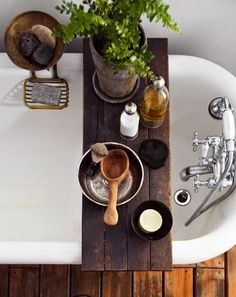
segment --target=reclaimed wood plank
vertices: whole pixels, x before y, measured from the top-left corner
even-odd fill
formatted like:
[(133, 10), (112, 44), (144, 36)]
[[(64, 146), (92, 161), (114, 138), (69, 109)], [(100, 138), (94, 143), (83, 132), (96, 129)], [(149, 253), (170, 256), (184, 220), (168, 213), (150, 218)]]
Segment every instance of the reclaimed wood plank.
[(12, 263), (11, 268), (38, 268), (41, 266), (37, 264), (13, 264)]
[(0, 265), (0, 296), (3, 297), (8, 297), (9, 285), (9, 265)]
[(205, 268), (196, 268), (196, 276), (195, 291), (195, 295), (193, 296), (200, 297), (224, 297), (225, 295), (225, 290), (224, 273), (224, 269), (220, 269), (214, 268), (215, 269)]
[(216, 257), (209, 260), (198, 263), (197, 262), (197, 267), (200, 267), (205, 268), (203, 267), (210, 268), (224, 268), (225, 266), (225, 255), (223, 254), (221, 255), (220, 255)]
[(226, 279), (227, 297), (235, 297), (236, 287), (236, 247), (235, 245), (232, 249), (227, 252), (226, 259), (227, 259), (226, 264), (227, 262), (226, 270), (227, 274), (226, 275)]
[[(126, 226), (127, 212), (127, 205), (122, 205), (117, 208), (119, 219), (117, 225), (113, 226), (109, 226), (105, 225), (105, 260), (105, 270), (127, 270), (127, 230)], [(126, 144), (126, 142), (120, 136), (119, 129), (120, 131), (120, 115), (123, 109), (125, 104), (112, 104), (104, 103), (104, 125), (103, 129), (104, 133), (104, 138), (105, 142), (116, 142)], [(97, 98), (98, 101), (102, 99)]]
[(108, 271), (110, 272), (103, 272), (102, 296), (103, 297), (132, 297), (132, 272), (118, 271), (120, 272), (114, 272)]
[(70, 270), (69, 265), (41, 265), (40, 274), (40, 297), (54, 297), (52, 296), (61, 297), (69, 297), (70, 288), (69, 283), (70, 285)]
[(193, 264), (183, 264), (185, 265), (179, 264), (173, 264), (172, 268), (191, 268), (192, 267), (193, 268), (197, 266), (197, 264), (195, 263)]
[[(120, 219), (118, 225), (113, 227), (104, 226), (102, 219), (103, 218), (104, 208), (98, 207), (90, 202), (83, 199), (83, 212), (82, 239), (83, 243), (82, 252), (82, 270), (124, 270), (128, 269), (149, 270), (151, 267), (153, 270), (162, 269), (170, 269), (171, 262), (171, 244), (169, 235), (157, 245), (153, 244), (152, 252), (150, 257), (150, 242), (142, 240), (136, 236), (130, 226), (130, 218), (136, 206), (143, 201), (149, 199), (149, 194), (153, 195), (149, 190), (149, 171), (146, 167), (145, 174), (145, 185), (137, 197), (127, 205), (121, 206), (118, 209)], [(93, 90), (91, 80), (94, 68), (88, 44), (88, 40), (84, 40), (84, 110), (86, 110), (84, 117), (84, 149), (96, 141), (111, 141), (124, 142), (119, 136), (119, 118), (125, 104), (111, 104), (105, 103), (96, 96)], [(151, 39), (149, 42), (153, 49), (156, 55), (155, 60), (155, 70), (159, 69), (159, 63), (162, 68), (166, 67), (167, 74), (163, 75), (167, 80), (168, 86), (168, 63), (167, 48), (167, 39)], [(148, 138), (148, 128), (140, 127), (139, 138), (127, 144), (137, 152), (142, 141)], [(141, 81), (141, 86), (138, 93), (131, 99), (139, 105), (145, 85), (145, 81)], [(169, 254), (169, 262), (161, 260), (168, 258)], [(86, 132), (92, 130), (91, 135)], [(164, 185), (163, 191), (168, 187)], [(156, 247), (159, 249), (158, 254)], [(152, 179), (154, 182), (155, 176)], [(165, 45), (158, 45), (162, 43)], [(158, 53), (155, 51), (162, 51)], [(162, 246), (162, 253), (160, 248)]]
[[(104, 208), (91, 202), (83, 195), (82, 212), (82, 270), (104, 270), (104, 227), (103, 220)], [(88, 39), (85, 39), (83, 43), (84, 79), (84, 108), (83, 147), (85, 152), (89, 148), (91, 144), (104, 141), (103, 133), (104, 119), (104, 103), (100, 100), (98, 100), (92, 86), (92, 77), (94, 72), (94, 68), (89, 47)]]
[(75, 297), (79, 295), (87, 295), (91, 297), (100, 297), (101, 295), (101, 272), (94, 272), (82, 271), (81, 269), (81, 265), (72, 265), (71, 268), (71, 293), (70, 297)]
[(165, 283), (164, 292), (164, 296), (167, 297), (183, 297), (181, 296), (188, 297), (192, 297), (193, 295), (193, 269), (191, 268), (177, 268), (172, 271), (170, 271), (164, 272), (164, 285)]
[(20, 297), (18, 296), (27, 297), (38, 297), (39, 295), (39, 269), (37, 268), (31, 268), (27, 267), (17, 268), (11, 267), (10, 270), (10, 278), (9, 293), (9, 297)]
[[(127, 225), (128, 231), (128, 251), (127, 249), (128, 257), (128, 270), (150, 270), (150, 242), (142, 239), (137, 236), (134, 232), (131, 225), (131, 217), (133, 213), (137, 206), (149, 198), (149, 172), (148, 167), (144, 164), (144, 182), (142, 187), (140, 191), (135, 198), (128, 203), (128, 227)], [(128, 146), (132, 148), (138, 155), (139, 151), (140, 145), (144, 140), (148, 139), (148, 129), (140, 124), (139, 127), (139, 132), (138, 136), (135, 140), (128, 142)], [(144, 80), (141, 80), (139, 90), (135, 95), (133, 100), (138, 106), (142, 98), (143, 91), (146, 86)]]
[[(170, 170), (170, 155), (171, 155), (170, 151), (167, 160), (164, 167), (160, 168), (157, 170), (150, 170), (150, 179), (149, 183), (150, 199), (157, 200), (162, 202), (170, 208), (171, 207)], [(155, 241), (151, 242), (151, 270), (156, 270), (160, 269), (163, 270), (172, 269), (172, 247), (171, 232), (169, 234), (159, 241)], [(168, 43), (167, 39), (150, 39), (149, 46), (150, 50), (155, 53), (156, 57), (151, 63), (151, 67), (160, 75), (165, 78), (166, 85), (168, 89), (169, 85), (168, 60)], [(149, 129), (149, 138), (156, 138), (161, 140), (170, 148), (169, 138), (170, 132), (169, 134), (170, 129), (169, 108), (168, 109), (166, 118), (162, 126), (157, 129)]]
[[(130, 230), (128, 241), (128, 264), (129, 269), (142, 270), (147, 270), (151, 269), (155, 270), (162, 269), (171, 269), (172, 260), (171, 251), (171, 238), (168, 234), (165, 239), (154, 243), (142, 240), (133, 235), (132, 234), (132, 230)], [(130, 217), (135, 208), (142, 202), (148, 199), (154, 199), (153, 191), (155, 195), (159, 185), (164, 192), (168, 186), (170, 176), (169, 173), (169, 160), (165, 168), (166, 179), (163, 181), (166, 183), (159, 182), (158, 186), (156, 182), (156, 176), (153, 170), (150, 170), (144, 165), (145, 174), (144, 185), (139, 194), (134, 200), (130, 202), (128, 208)], [(168, 58), (167, 39), (148, 39), (149, 48), (155, 53), (155, 59), (151, 64), (154, 71), (165, 78), (168, 86)], [(157, 138), (156, 135), (159, 135), (159, 129), (146, 129), (140, 125), (139, 137), (135, 141), (131, 143), (131, 146), (137, 153), (141, 142), (148, 138)], [(142, 82), (135, 102), (139, 105), (143, 95), (143, 91), (146, 85), (144, 82)], [(167, 139), (169, 136), (169, 126), (165, 124), (164, 129), (166, 131)], [(162, 177), (163, 173), (162, 171), (157, 178)], [(165, 122), (169, 125), (169, 117)], [(168, 194), (165, 199), (169, 199)], [(165, 262), (167, 258), (170, 262)], [(139, 257), (141, 253), (143, 257)]]
[(162, 272), (160, 271), (147, 271), (143, 272), (139, 271), (135, 271), (133, 277), (133, 297), (160, 297), (164, 297), (162, 294)]

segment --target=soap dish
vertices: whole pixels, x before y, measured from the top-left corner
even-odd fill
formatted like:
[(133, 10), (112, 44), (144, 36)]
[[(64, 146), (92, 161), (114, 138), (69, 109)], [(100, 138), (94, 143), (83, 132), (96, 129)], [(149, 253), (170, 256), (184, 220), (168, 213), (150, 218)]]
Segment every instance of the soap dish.
[[(25, 106), (32, 109), (62, 109), (68, 106), (69, 98), (69, 89), (67, 81), (63, 79), (58, 77), (56, 65), (54, 65), (53, 68), (53, 77), (51, 78), (37, 78), (34, 71), (31, 72), (31, 76), (30, 78), (25, 80), (24, 83), (24, 92), (23, 97)], [(37, 84), (39, 84), (47, 86), (55, 87), (60, 90), (59, 93), (59, 97), (56, 104), (51, 104), (41, 103), (36, 100), (34, 100), (33, 91), (33, 87)]]

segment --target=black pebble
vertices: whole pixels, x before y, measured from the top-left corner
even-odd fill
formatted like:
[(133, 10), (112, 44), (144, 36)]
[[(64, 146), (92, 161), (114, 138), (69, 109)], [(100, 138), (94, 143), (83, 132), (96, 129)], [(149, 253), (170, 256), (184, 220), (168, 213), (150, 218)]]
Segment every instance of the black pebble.
[(32, 54), (40, 44), (40, 42), (34, 34), (30, 32), (23, 32), (20, 36), (18, 41), (18, 45), (21, 53), (23, 56), (27, 58), (31, 56)]
[(41, 66), (47, 66), (52, 59), (54, 55), (54, 49), (47, 44), (45, 43), (41, 43), (37, 49), (34, 52), (32, 56), (32, 59), (33, 61)]
[(142, 161), (148, 166), (153, 169), (157, 169), (163, 166), (164, 166), (166, 160), (169, 152), (168, 148), (165, 143), (159, 140), (155, 139), (149, 139), (142, 142), (139, 150), (139, 154)]

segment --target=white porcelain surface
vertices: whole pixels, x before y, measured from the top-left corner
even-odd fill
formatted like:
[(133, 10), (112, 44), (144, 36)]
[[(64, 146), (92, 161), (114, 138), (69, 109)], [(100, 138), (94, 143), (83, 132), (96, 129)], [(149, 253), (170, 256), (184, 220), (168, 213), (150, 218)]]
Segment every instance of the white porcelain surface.
[[(199, 138), (205, 138), (206, 136), (221, 135), (222, 131), (222, 121), (215, 120), (208, 114), (208, 105), (213, 98), (220, 96), (227, 96), (235, 108), (236, 106), (236, 78), (231, 74), (219, 66), (208, 61), (199, 58), (188, 56), (170, 56), (170, 81), (171, 103), (170, 107), (171, 113), (171, 161), (172, 184), (172, 197), (178, 189), (188, 189), (192, 195), (192, 201), (186, 206), (179, 206), (172, 200), (174, 221), (173, 230), (173, 259), (175, 264), (180, 264), (193, 263), (206, 260), (216, 256), (230, 249), (236, 242), (236, 235), (235, 231), (236, 223), (236, 193), (234, 193), (222, 203), (214, 207), (194, 221), (191, 225), (185, 228), (184, 223), (193, 213), (210, 190), (201, 188), (198, 193), (194, 193), (193, 188), (193, 178), (186, 182), (182, 182), (179, 177), (179, 173), (184, 167), (197, 164), (200, 156), (200, 147), (197, 153), (192, 152), (192, 139), (194, 130), (199, 132)], [(201, 176), (202, 179), (207, 179), (208, 177)]]
[[(28, 77), (28, 72), (17, 68), (11, 63), (5, 54), (0, 54), (0, 181), (0, 263), (81, 263), (81, 192), (77, 182), (77, 166), (82, 154), (82, 54), (65, 54), (59, 64), (59, 74), (67, 79), (70, 85), (70, 100), (69, 107), (60, 111), (53, 111), (31, 110), (23, 106), (22, 97), (22, 80)], [(202, 137), (209, 135), (221, 133), (221, 123), (214, 120), (208, 115), (207, 107), (210, 100), (217, 96), (228, 96), (236, 108), (236, 78), (220, 67), (208, 61), (193, 57), (183, 56), (170, 56), (169, 62), (170, 70), (171, 118), (172, 186), (172, 195), (178, 188), (186, 188), (193, 194), (192, 182), (185, 183), (181, 182), (178, 175), (181, 169), (186, 166), (197, 163), (198, 155), (192, 152), (191, 143), (192, 134), (196, 129)], [(174, 225), (173, 230), (173, 262), (177, 264), (197, 262), (211, 258), (227, 250), (236, 243), (236, 236), (234, 230), (236, 223), (236, 201), (235, 194), (224, 202), (208, 212), (186, 228), (183, 224), (206, 194), (207, 190), (201, 190), (198, 194), (194, 194), (190, 205), (181, 208), (173, 202)]]
[[(59, 76), (67, 78), (70, 88), (70, 98), (69, 107), (62, 110), (34, 110), (24, 107), (22, 97), (22, 80), (30, 76), (28, 71), (22, 70), (13, 65), (5, 54), (0, 54), (0, 167), (0, 263), (48, 263), (71, 263), (81, 261), (81, 191), (77, 182), (77, 166), (82, 154), (82, 114), (83, 110), (82, 89), (82, 56), (73, 54), (64, 56), (58, 67)], [(48, 75), (47, 70), (42, 75)]]

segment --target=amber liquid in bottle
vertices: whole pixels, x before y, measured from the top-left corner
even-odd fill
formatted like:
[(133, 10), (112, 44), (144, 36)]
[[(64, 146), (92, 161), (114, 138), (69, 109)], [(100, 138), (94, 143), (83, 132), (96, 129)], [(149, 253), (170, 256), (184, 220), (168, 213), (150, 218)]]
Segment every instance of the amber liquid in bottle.
[(144, 97), (140, 105), (140, 109), (141, 121), (143, 124), (149, 128), (156, 128), (160, 126), (164, 121), (166, 115), (167, 107), (168, 109), (169, 96), (167, 88), (165, 86), (159, 90), (157, 90), (151, 85), (145, 89), (144, 93)]

